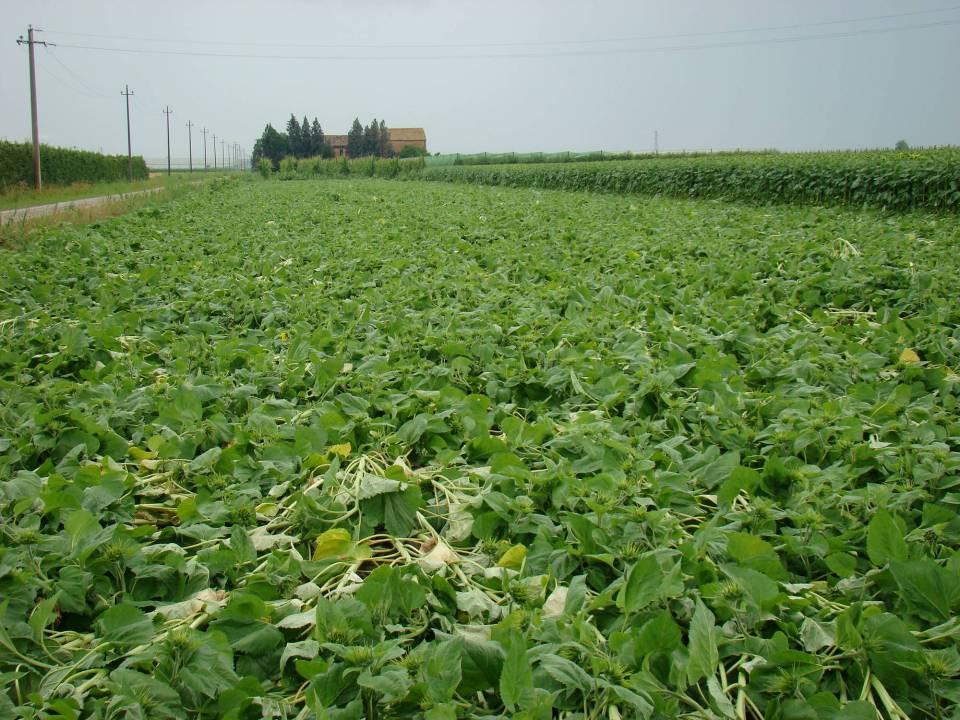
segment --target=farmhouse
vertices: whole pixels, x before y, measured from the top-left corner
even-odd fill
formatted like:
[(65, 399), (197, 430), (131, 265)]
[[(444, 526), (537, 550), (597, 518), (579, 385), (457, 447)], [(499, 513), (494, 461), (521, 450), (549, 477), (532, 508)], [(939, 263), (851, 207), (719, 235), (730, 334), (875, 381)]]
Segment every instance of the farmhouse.
[[(407, 145), (412, 145), (426, 151), (426, 137), (424, 128), (388, 128), (390, 149), (394, 153), (398, 153)], [(339, 157), (347, 155), (347, 135), (325, 135), (325, 141), (329, 143), (333, 151), (334, 157)]]

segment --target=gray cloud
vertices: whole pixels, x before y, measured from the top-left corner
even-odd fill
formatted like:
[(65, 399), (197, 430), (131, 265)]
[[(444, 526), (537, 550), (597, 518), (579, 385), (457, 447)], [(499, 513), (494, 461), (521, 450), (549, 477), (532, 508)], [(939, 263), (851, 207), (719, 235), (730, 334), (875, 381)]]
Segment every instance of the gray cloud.
[[(174, 155), (186, 156), (186, 120), (249, 148), (267, 121), (281, 127), (290, 113), (316, 115), (328, 132), (345, 131), (356, 114), (364, 121), (376, 116), (395, 126), (425, 126), (431, 151), (648, 150), (658, 129), (662, 149), (757, 147), (801, 149), (889, 146), (902, 137), (914, 144), (956, 144), (960, 99), (954, 84), (960, 70), (960, 24), (885, 32), (890, 28), (960, 21), (960, 10), (852, 23), (810, 24), (943, 8), (944, 3), (895, 0), (796, 3), (753, 0), (651, 2), (439, 1), (231, 2), (224, 1), (147, 3), (36, 0), (32, 4), (4, 2), (4, 27), (19, 34), (30, 22), (49, 31), (39, 37), (61, 45), (51, 50), (38, 48), (41, 131), (46, 142), (125, 153), (122, 87), (127, 82), (136, 93), (131, 107), (134, 151), (157, 158), (165, 153), (163, 106), (171, 105)], [(1, 46), (3, 109), (0, 136), (16, 140), (30, 137), (26, 51), (9, 40)], [(72, 48), (67, 45), (238, 55), (312, 56), (326, 59), (277, 59), (124, 53)], [(728, 31), (785, 25), (806, 27), (738, 33)], [(610, 42), (597, 40), (637, 36), (662, 39)], [(346, 54), (364, 59), (331, 59)]]

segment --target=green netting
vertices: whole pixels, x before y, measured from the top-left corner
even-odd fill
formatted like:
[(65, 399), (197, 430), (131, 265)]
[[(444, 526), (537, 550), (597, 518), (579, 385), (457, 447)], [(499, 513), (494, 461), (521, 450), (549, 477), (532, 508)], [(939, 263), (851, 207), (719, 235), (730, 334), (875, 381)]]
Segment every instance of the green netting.
[(630, 151), (613, 152), (602, 150), (594, 151), (567, 151), (548, 153), (539, 152), (531, 153), (480, 153), (466, 154), (454, 153), (427, 157), (426, 166), (527, 164), (625, 160), (639, 160), (659, 158), (713, 156), (777, 153), (775, 150), (767, 150), (745, 151), (741, 150), (665, 152), (659, 153), (634, 153)]
[(501, 164), (556, 162), (563, 162), (616, 159), (628, 159), (636, 157), (632, 152), (612, 152), (599, 151), (578, 152), (568, 151), (549, 153), (538, 152), (534, 153), (497, 153), (451, 154), (432, 156), (427, 159), (427, 166)]

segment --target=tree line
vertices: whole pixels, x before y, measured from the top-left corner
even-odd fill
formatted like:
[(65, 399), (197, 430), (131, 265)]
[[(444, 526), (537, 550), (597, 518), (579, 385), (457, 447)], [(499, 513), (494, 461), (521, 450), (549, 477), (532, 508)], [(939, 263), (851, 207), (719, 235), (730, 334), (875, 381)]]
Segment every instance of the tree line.
[[(278, 131), (269, 122), (265, 127), (261, 137), (255, 141), (252, 157), (254, 166), (263, 158), (269, 158), (277, 169), (282, 158), (288, 157), (303, 158), (314, 157), (333, 158), (333, 149), (325, 137), (321, 126), (316, 117), (310, 122), (305, 114), (301, 123), (292, 113), (287, 123), (285, 132)], [(346, 154), (352, 158), (371, 156), (391, 157), (393, 153), (390, 144), (389, 131), (384, 120), (373, 119), (369, 125), (364, 127), (356, 117), (347, 136)]]
[(390, 157), (392, 153), (388, 128), (383, 120), (378, 122), (375, 117), (368, 126), (362, 126), (356, 117), (347, 136), (347, 155), (352, 158), (371, 156)]

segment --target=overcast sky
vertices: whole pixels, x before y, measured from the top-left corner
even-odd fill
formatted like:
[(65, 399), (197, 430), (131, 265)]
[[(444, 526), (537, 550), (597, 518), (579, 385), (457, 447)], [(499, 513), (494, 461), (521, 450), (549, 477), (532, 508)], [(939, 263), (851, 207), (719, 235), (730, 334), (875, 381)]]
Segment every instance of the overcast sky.
[[(960, 144), (960, 5), (946, 0), (490, 0), (457, 2), (437, 0), (211, 0), (144, 2), (125, 0), (0, 0), (0, 19), (7, 36), (0, 45), (0, 137), (17, 141), (30, 138), (27, 50), (13, 41), (30, 23), (46, 31), (36, 37), (59, 44), (54, 49), (37, 48), (40, 127), (43, 142), (118, 153), (127, 151), (122, 86), (130, 84), (133, 151), (153, 159), (165, 155), (164, 105), (170, 104), (173, 156), (187, 156), (187, 120), (249, 150), (268, 121), (281, 130), (290, 114), (317, 116), (326, 132), (345, 132), (355, 116), (385, 118), (389, 126), (424, 126), (430, 151), (651, 150), (656, 129), (661, 149), (777, 148), (791, 150), (892, 146), (901, 137), (917, 145)], [(202, 154), (201, 135), (194, 133), (194, 155)], [(69, 45), (129, 50), (83, 49)]]

